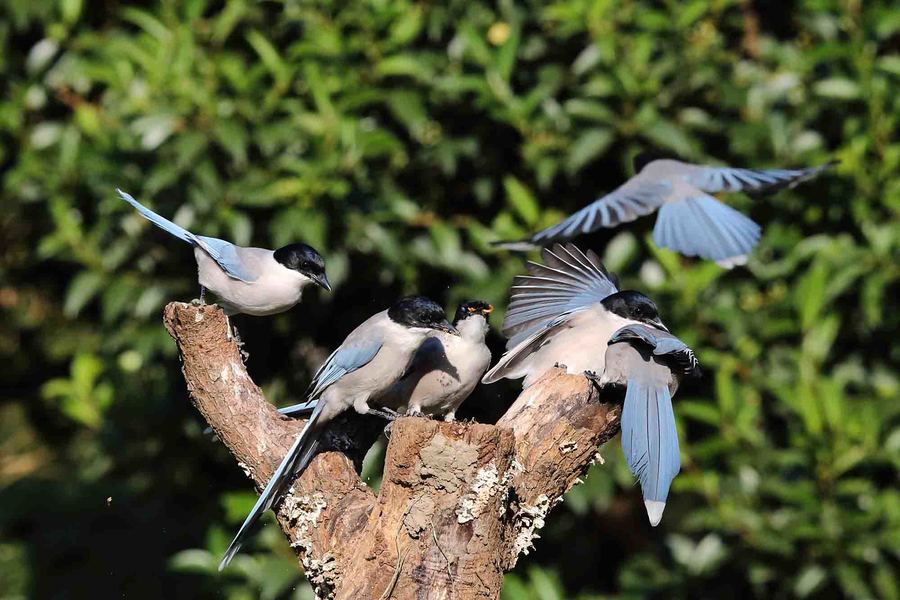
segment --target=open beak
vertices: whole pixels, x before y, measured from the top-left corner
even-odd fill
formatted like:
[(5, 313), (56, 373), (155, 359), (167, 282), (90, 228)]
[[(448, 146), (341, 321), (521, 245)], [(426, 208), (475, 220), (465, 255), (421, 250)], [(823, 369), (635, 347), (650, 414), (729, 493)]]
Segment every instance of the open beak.
[(459, 331), (452, 325), (448, 321), (444, 320), (444, 321), (436, 325), (434, 328), (452, 335), (460, 336)]
[(651, 325), (656, 328), (669, 333), (668, 329), (662, 321), (661, 319), (657, 318), (651, 320), (647, 320), (646, 323)]
[(322, 275), (314, 277), (313, 280), (316, 284), (325, 289), (326, 291), (330, 292), (332, 291), (332, 287), (329, 282), (324, 272)]

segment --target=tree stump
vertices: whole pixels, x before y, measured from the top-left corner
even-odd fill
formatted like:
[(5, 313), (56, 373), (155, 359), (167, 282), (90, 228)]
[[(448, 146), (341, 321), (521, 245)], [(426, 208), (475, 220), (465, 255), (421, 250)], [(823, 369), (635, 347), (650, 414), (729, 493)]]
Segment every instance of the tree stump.
[[(319, 598), (341, 600), (498, 599), (504, 573), (514, 567), (519, 555), (527, 553), (553, 506), (579, 481), (596, 456), (598, 448), (618, 432), (621, 408), (616, 402), (604, 401), (589, 380), (555, 369), (523, 392), (496, 425), (436, 421), (423, 418), (400, 418), (392, 426), (381, 489), (377, 496), (358, 477), (363, 456), (384, 424), (376, 419), (349, 414), (331, 426), (323, 449), (275, 507), (278, 521)], [(225, 315), (218, 307), (170, 303), (164, 313), (165, 326), (178, 345), (190, 399), (260, 491), (302, 428), (304, 421), (282, 416), (268, 403), (245, 369), (236, 342), (228, 337)]]

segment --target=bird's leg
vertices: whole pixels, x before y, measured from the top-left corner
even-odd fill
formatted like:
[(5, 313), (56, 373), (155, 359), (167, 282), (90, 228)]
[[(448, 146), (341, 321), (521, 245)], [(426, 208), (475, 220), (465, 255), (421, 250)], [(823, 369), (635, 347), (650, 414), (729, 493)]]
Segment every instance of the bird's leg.
[(206, 288), (201, 285), (200, 288), (200, 293), (199, 298), (191, 301), (191, 305), (192, 304), (196, 306), (201, 306), (205, 305), (205, 296)]

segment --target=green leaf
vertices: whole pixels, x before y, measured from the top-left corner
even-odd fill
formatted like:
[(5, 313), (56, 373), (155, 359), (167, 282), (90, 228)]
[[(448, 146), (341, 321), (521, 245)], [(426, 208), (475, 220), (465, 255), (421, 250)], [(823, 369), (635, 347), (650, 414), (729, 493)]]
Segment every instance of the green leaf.
[(569, 174), (573, 174), (577, 172), (584, 166), (604, 153), (609, 147), (614, 140), (614, 136), (611, 130), (604, 128), (591, 128), (580, 134), (570, 148), (566, 160), (566, 169)]
[(833, 78), (820, 81), (815, 84), (813, 88), (816, 94), (826, 98), (845, 100), (856, 100), (860, 95), (860, 89), (857, 83), (849, 79), (841, 78)]
[(506, 176), (503, 181), (508, 201), (513, 208), (526, 225), (531, 226), (535, 224), (539, 216), (539, 206), (533, 194), (518, 180), (512, 176)]
[(192, 573), (202, 573), (213, 574), (217, 572), (219, 559), (209, 552), (205, 550), (195, 549), (189, 549), (178, 552), (171, 557), (168, 562), (170, 567), (174, 570), (181, 572)]
[(104, 283), (104, 278), (102, 273), (89, 271), (85, 271), (77, 275), (69, 285), (66, 295), (63, 311), (68, 317), (73, 317), (77, 316), (88, 302), (94, 298), (101, 289)]
[(824, 568), (818, 565), (811, 565), (802, 570), (796, 580), (794, 587), (794, 591), (797, 596), (803, 598), (809, 597), (813, 593), (827, 580), (827, 574)]

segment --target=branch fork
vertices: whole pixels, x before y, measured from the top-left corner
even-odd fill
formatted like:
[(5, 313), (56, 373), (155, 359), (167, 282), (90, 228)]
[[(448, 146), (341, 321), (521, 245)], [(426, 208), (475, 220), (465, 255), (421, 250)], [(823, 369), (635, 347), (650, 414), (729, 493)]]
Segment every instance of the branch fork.
[[(504, 573), (514, 567), (520, 554), (527, 553), (553, 506), (579, 481), (595, 458), (598, 447), (619, 432), (620, 405), (602, 400), (599, 391), (585, 378), (554, 369), (521, 393), (496, 425), (440, 421), (411, 417), (400, 418), (393, 425), (378, 496), (358, 477), (363, 457), (384, 426), (380, 419), (350, 413), (330, 427), (324, 448), (275, 507), (277, 521), (295, 551), (318, 597), (339, 600), (498, 599)], [(237, 342), (225, 335), (228, 323), (218, 307), (171, 303), (165, 308), (164, 323), (179, 349), (191, 401), (260, 491), (302, 428), (304, 421), (281, 416), (246, 372)]]

